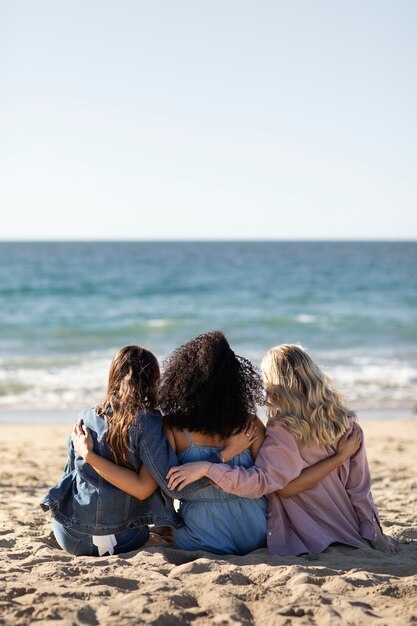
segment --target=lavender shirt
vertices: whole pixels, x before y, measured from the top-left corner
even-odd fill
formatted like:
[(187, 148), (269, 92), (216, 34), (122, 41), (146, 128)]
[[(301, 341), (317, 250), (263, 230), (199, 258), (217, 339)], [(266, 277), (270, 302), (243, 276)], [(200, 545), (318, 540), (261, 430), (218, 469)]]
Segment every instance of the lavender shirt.
[(371, 495), (371, 480), (364, 446), (363, 433), (361, 447), (355, 456), (345, 461), (338, 469), (331, 472), (317, 485), (290, 498), (279, 497), (276, 492), (300, 474), (303, 469), (335, 453), (336, 448), (329, 446), (306, 445), (297, 440), (284, 426), (277, 422), (268, 422), (265, 440), (255, 460), (255, 465), (249, 468), (236, 467), (232, 468), (227, 465), (214, 464), (209, 468), (208, 477), (225, 491), (244, 497), (256, 498), (269, 493), (267, 545), (270, 553), (284, 556), (320, 552), (335, 541), (357, 547), (364, 539), (373, 540), (377, 537), (378, 512)]

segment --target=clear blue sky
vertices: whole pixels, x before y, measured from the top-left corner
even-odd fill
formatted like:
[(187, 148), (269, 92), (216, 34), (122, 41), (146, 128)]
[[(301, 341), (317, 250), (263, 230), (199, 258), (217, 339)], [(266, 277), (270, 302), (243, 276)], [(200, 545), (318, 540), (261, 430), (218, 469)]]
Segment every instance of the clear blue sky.
[(3, 0), (0, 5), (0, 239), (246, 239), (417, 238), (417, 2), (413, 0), (285, 0)]

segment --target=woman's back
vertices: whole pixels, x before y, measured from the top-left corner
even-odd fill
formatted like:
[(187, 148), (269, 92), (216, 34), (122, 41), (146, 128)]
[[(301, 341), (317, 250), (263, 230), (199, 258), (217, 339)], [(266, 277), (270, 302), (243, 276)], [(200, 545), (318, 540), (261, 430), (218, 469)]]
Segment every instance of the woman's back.
[[(233, 436), (245, 433), (251, 426), (257, 405), (263, 402), (262, 383), (260, 374), (248, 360), (235, 354), (221, 331), (213, 331), (198, 336), (174, 351), (165, 362), (158, 397), (159, 407), (165, 418), (165, 423), (175, 439), (174, 446), (180, 464), (190, 460), (221, 460), (217, 453), (231, 442)], [(251, 501), (228, 496), (211, 487), (204, 487), (197, 495), (185, 496), (180, 508), (186, 527), (173, 534), (177, 545), (186, 550), (204, 549), (221, 554), (243, 554), (265, 545), (266, 537), (266, 501), (262, 499)], [(249, 451), (235, 458), (234, 463), (247, 465), (252, 463)], [(237, 449), (232, 445), (224, 459), (228, 459), (234, 455)]]
[(325, 458), (334, 451), (330, 446), (304, 444), (277, 421), (270, 421), (267, 426), (266, 438), (256, 458), (256, 465), (245, 470), (238, 468), (231, 469), (223, 465), (212, 465), (206, 475), (227, 492), (254, 498), (269, 493), (268, 534), (268, 547), (271, 553), (283, 556), (319, 552), (335, 541), (357, 547), (365, 539), (372, 541), (376, 539), (377, 523), (377, 510), (373, 502), (370, 487), (370, 477), (363, 440), (358, 452), (314, 485), (290, 497), (280, 497), (279, 492), (300, 475), (303, 470)]
[[(271, 502), (277, 529), (274, 538), (275, 551), (279, 554), (299, 554), (303, 552), (320, 552), (331, 543), (338, 542), (358, 547), (365, 537), (370, 540), (375, 539), (375, 520), (378, 513), (373, 501), (370, 489), (370, 477), (363, 440), (362, 432), (362, 444), (356, 455), (346, 460), (338, 469), (331, 472), (316, 485), (288, 498), (282, 498), (274, 495)], [(280, 449), (274, 452), (286, 458), (286, 465), (280, 469), (284, 484), (298, 476), (301, 470), (335, 453), (335, 448), (331, 446), (305, 444), (295, 437), (282, 425), (272, 423), (268, 427), (269, 436), (274, 432), (280, 444)], [(261, 453), (258, 463), (262, 466), (265, 461)]]
[[(175, 515), (170, 503), (165, 505), (158, 491), (145, 501), (140, 501), (117, 488), (100, 476), (92, 466), (75, 453), (71, 439), (69, 439), (67, 464), (60, 482), (49, 490), (40, 504), (44, 510), (51, 509), (55, 518), (61, 523), (82, 532), (97, 535), (116, 533), (132, 526), (155, 522), (157, 524), (171, 516), (175, 521)], [(102, 457), (112, 460), (112, 455), (106, 439), (107, 425), (105, 417), (99, 416), (94, 408), (82, 410), (78, 417), (89, 430), (93, 440), (95, 452)], [(131, 425), (127, 435), (127, 453), (130, 464), (136, 473), (142, 465), (139, 453), (139, 444), (141, 436), (141, 425), (142, 411), (135, 419)], [(162, 420), (159, 411), (148, 410), (146, 414), (156, 420)]]
[[(226, 493), (210, 485), (183, 497), (179, 510), (184, 520), (185, 525), (174, 532), (176, 546), (186, 550), (199, 550), (203, 549), (220, 554), (244, 554), (266, 545), (266, 515), (267, 503), (266, 498), (248, 499)], [(180, 431), (176, 430), (175, 437), (179, 464), (212, 459), (213, 453), (220, 452), (223, 446), (197, 444), (193, 440), (213, 442), (217, 438), (196, 433), (191, 434), (186, 430)], [(247, 449), (227, 463), (231, 467), (239, 466), (247, 468), (254, 464), (250, 451)], [(188, 446), (184, 447), (184, 438)]]

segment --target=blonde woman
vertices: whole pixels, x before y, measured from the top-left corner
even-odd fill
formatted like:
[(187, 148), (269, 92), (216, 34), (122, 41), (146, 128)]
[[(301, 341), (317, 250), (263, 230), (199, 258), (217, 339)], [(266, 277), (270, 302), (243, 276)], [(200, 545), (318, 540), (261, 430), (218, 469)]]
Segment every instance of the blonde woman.
[[(203, 476), (207, 476), (224, 491), (253, 499), (269, 493), (267, 544), (271, 553), (285, 556), (320, 552), (335, 541), (356, 547), (365, 542), (382, 551), (396, 551), (393, 543), (383, 535), (378, 519), (378, 512), (371, 495), (371, 480), (361, 431), (356, 422), (356, 415), (345, 406), (342, 396), (301, 346), (284, 344), (269, 350), (262, 361), (262, 370), (264, 375), (268, 421), (265, 440), (257, 456), (253, 467), (245, 468), (206, 463), (194, 463), (171, 469), (168, 475), (170, 487), (179, 489)], [(341, 436), (346, 437), (352, 429), (354, 437), (362, 436), (359, 451), (351, 457), (337, 455), (337, 442)], [(303, 492), (293, 493), (286, 486), (308, 466), (313, 466), (305, 479)]]

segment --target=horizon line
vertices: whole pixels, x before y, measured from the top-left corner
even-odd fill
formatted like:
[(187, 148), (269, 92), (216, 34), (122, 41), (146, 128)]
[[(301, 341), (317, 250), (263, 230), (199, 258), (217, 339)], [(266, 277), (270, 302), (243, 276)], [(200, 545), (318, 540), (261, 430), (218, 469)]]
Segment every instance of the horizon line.
[(99, 238), (91, 239), (87, 238), (79, 239), (72, 238), (64, 239), (59, 238), (41, 239), (0, 239), (0, 244), (15, 243), (19, 243), (23, 244), (28, 243), (331, 243), (335, 242), (340, 243), (413, 243), (417, 242), (417, 237), (415, 238), (375, 238), (371, 239), (363, 238), (312, 238), (306, 239), (288, 238), (284, 239), (274, 238), (229, 238), (190, 238), (182, 239), (178, 238), (172, 239), (164, 238), (160, 239), (146, 238), (148, 239), (132, 238)]

